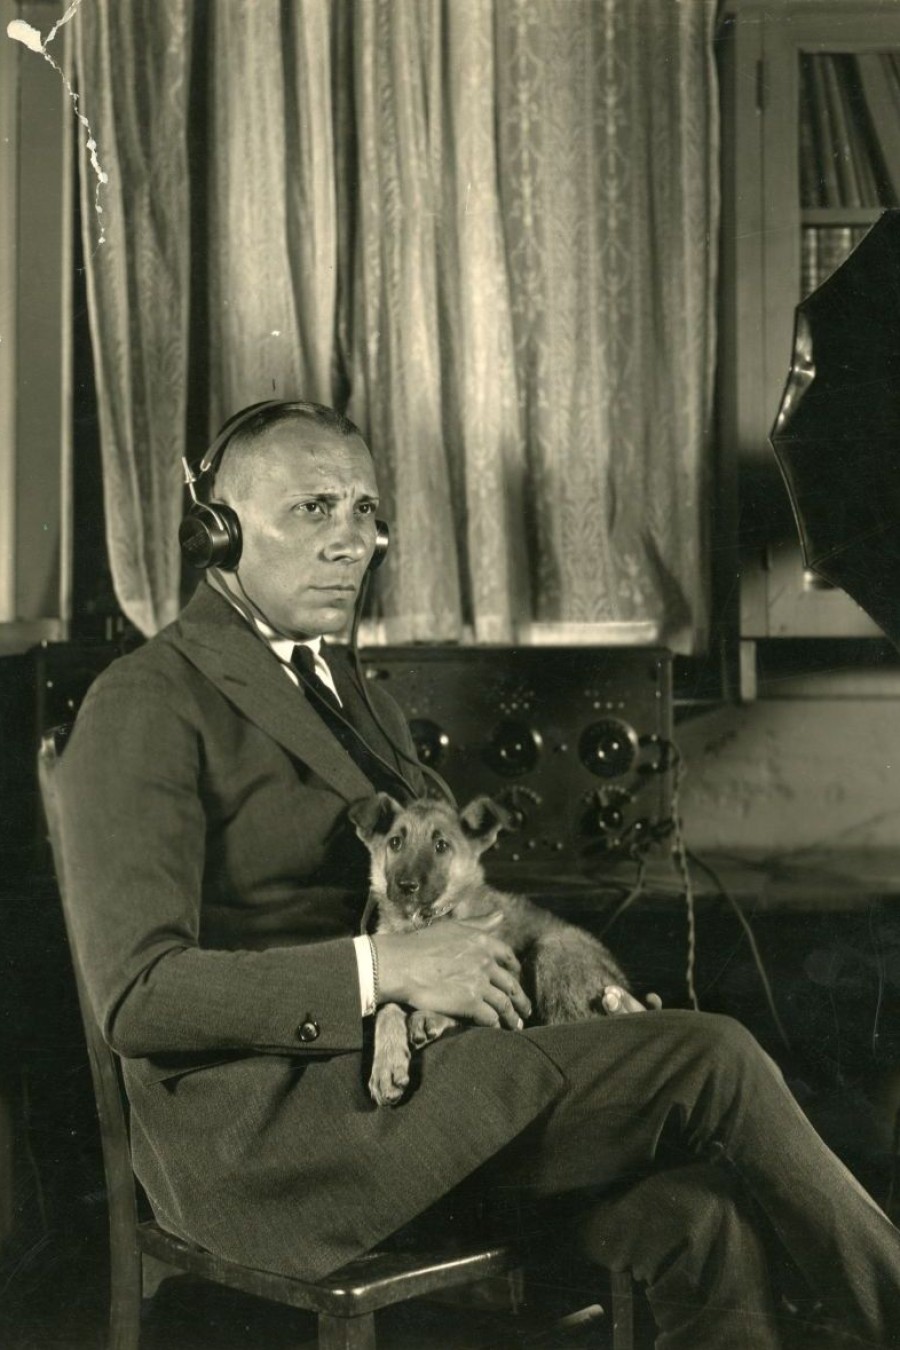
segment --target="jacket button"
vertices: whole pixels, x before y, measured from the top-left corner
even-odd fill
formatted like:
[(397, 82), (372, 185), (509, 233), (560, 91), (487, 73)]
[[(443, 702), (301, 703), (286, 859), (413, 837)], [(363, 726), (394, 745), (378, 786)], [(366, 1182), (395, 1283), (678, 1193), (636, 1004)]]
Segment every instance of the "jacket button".
[(305, 1043), (314, 1041), (320, 1036), (320, 1026), (315, 1020), (309, 1019), (301, 1023), (297, 1030), (297, 1034), (300, 1040)]

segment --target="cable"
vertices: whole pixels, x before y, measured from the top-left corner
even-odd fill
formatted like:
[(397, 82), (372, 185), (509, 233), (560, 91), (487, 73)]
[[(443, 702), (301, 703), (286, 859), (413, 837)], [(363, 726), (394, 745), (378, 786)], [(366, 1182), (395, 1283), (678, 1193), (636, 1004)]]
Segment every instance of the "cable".
[(610, 917), (600, 930), (599, 936), (603, 937), (607, 931), (625, 912), (631, 905), (643, 892), (647, 861), (645, 857), (637, 859), (638, 865), (638, 873), (635, 883), (618, 905)]
[[(368, 593), (370, 575), (367, 571), (364, 577), (354, 615), (349, 642), (349, 653), (358, 688), (373, 719), (395, 752), (406, 762), (415, 767), (434, 783), (443, 797), (455, 811), (459, 810), (455, 796), (446, 780), (432, 767), (423, 763), (399, 746), (385, 726), (372, 700), (367, 687), (368, 683), (363, 673), (358, 647), (358, 634), (362, 613)], [(417, 795), (411, 788), (413, 797)]]
[[(246, 605), (229, 588), (225, 587), (229, 599), (248, 622), (253, 633), (268, 647), (275, 659), (294, 675), (318, 701), (322, 697), (312, 678), (278, 655), (266, 641), (256, 622), (257, 617), (282, 638), (293, 641), (290, 635), (285, 633), (274, 624), (248, 593), (237, 570), (232, 571)], [(418, 796), (417, 790), (396, 766), (390, 764), (365, 738), (362, 734), (339, 710), (329, 705), (329, 714), (337, 719), (391, 776), (400, 781), (413, 798)], [(409, 762), (418, 765), (417, 761), (399, 749), (374, 710), (366, 691), (363, 686), (361, 691), (367, 706), (376, 723), (393, 749)], [(353, 627), (355, 631), (358, 627), (357, 616), (362, 605), (358, 604)], [(367, 573), (358, 600), (363, 598)]]
[[(648, 836), (648, 842), (672, 835), (671, 853), (680, 874), (687, 912), (688, 948), (686, 967), (686, 981), (689, 999), (693, 1008), (699, 1011), (699, 1002), (695, 984), (697, 940), (695, 894), (690, 868), (691, 861), (707, 874), (734, 912), (747, 938), (753, 959), (762, 984), (770, 1013), (785, 1047), (791, 1051), (791, 1044), (777, 1010), (771, 985), (753, 930), (739, 905), (723, 885), (715, 870), (686, 847), (681, 816), (681, 788), (685, 770), (683, 755), (675, 742), (667, 739), (661, 742), (671, 757), (673, 776), (671, 820), (663, 823)], [(631, 896), (626, 899), (629, 905), (635, 896)], [(617, 911), (610, 923), (619, 915)]]
[(747, 938), (755, 964), (763, 986), (770, 1013), (786, 1048), (792, 1051), (792, 1046), (777, 1010), (771, 985), (751, 926), (739, 904), (724, 886), (714, 868), (691, 851), (687, 849), (687, 857), (712, 880), (722, 898), (728, 902), (735, 914)]
[(686, 981), (689, 999), (693, 1009), (699, 1011), (699, 1005), (695, 984), (696, 956), (696, 927), (695, 898), (689, 869), (680, 813), (680, 791), (684, 770), (683, 757), (674, 742), (664, 741), (666, 748), (672, 752), (674, 766), (672, 796), (672, 814), (673, 832), (672, 855), (675, 859), (681, 875), (687, 914), (688, 950), (686, 969)]
[(885, 975), (880, 936), (876, 931), (873, 922), (872, 904), (868, 909), (868, 926), (870, 938), (875, 949), (875, 957), (877, 965), (877, 992), (876, 1005), (873, 1022), (871, 1041), (872, 1057), (877, 1064), (878, 1052), (879, 1027), (884, 998), (885, 986)]

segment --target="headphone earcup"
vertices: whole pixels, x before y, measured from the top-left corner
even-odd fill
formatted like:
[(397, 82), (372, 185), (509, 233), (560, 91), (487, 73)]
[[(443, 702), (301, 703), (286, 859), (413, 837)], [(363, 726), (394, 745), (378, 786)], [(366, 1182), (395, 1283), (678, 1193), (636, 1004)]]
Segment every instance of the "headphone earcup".
[(241, 558), (242, 538), (239, 517), (232, 508), (222, 504), (198, 503), (193, 504), (179, 526), (179, 542), (183, 558), (194, 568), (202, 570), (215, 567), (227, 571), (234, 570)]
[(369, 564), (369, 570), (374, 571), (380, 566), (384, 559), (388, 549), (390, 537), (389, 527), (385, 521), (376, 518), (376, 539), (375, 548)]

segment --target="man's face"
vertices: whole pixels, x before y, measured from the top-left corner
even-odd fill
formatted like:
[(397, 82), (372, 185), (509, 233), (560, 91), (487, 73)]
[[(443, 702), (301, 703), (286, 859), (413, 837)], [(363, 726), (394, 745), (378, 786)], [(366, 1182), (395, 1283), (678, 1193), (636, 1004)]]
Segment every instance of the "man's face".
[(376, 533), (377, 482), (370, 454), (361, 437), (343, 438), (312, 423), (286, 422), (272, 428), (249, 450), (239, 478), (240, 490), (224, 488), (220, 496), (237, 510), (241, 523), (243, 543), (238, 575), (247, 595), (276, 629), (295, 639), (342, 631), (351, 619), (361, 582), (374, 550)]

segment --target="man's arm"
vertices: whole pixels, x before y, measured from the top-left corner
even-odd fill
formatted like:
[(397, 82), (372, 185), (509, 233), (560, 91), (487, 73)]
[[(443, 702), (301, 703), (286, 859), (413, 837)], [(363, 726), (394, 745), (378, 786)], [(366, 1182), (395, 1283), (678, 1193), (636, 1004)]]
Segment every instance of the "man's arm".
[[(63, 855), (75, 938), (95, 1012), (111, 1045), (125, 1057), (241, 1049), (281, 1053), (329, 1053), (360, 1048), (362, 1035), (356, 962), (351, 938), (257, 951), (201, 949), (199, 945), (206, 820), (200, 797), (200, 738), (164, 679), (109, 679), (87, 699), (59, 768)], [(317, 1034), (310, 1040), (309, 1024), (316, 1023)]]

